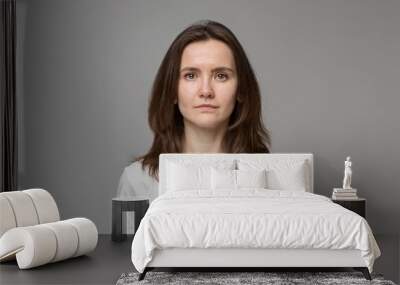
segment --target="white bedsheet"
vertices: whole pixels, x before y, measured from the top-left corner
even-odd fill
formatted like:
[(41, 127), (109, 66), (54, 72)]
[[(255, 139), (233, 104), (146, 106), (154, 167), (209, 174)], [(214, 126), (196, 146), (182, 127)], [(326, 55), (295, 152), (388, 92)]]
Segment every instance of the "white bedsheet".
[(359, 249), (367, 267), (372, 272), (374, 260), (380, 256), (380, 251), (367, 222), (364, 218), (332, 202), (329, 198), (319, 195), (306, 192), (258, 189), (247, 189), (238, 191), (228, 191), (216, 193), (193, 191), (172, 192), (161, 195), (152, 202), (134, 237), (132, 245), (132, 261), (136, 269), (141, 273), (151, 260), (155, 248), (159, 249), (175, 247), (182, 248), (267, 248), (338, 249)]

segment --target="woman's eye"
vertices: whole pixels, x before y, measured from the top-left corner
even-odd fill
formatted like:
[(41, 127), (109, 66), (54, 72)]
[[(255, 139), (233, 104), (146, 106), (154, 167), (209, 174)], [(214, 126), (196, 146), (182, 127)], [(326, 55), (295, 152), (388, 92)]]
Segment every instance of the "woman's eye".
[(192, 73), (188, 73), (183, 76), (187, 79), (193, 79), (194, 78), (194, 74)]
[(218, 80), (219, 79), (226, 80), (228, 77), (226, 74), (220, 73), (218, 74), (217, 75)]

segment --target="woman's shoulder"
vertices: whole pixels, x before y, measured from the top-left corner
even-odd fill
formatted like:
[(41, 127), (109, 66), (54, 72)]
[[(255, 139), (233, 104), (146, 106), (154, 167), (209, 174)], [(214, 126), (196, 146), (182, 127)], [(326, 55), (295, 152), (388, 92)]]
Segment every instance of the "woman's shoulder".
[(130, 172), (135, 172), (144, 170), (142, 168), (142, 161), (138, 161), (140, 160), (132, 162), (130, 165), (129, 165), (125, 167), (125, 171)]
[(141, 160), (138, 160), (131, 163), (131, 164), (125, 167), (124, 171), (125, 175), (126, 175), (132, 179), (140, 178), (143, 179), (150, 181), (156, 180), (149, 174), (148, 169), (148, 167), (144, 167), (143, 169), (143, 165)]
[(117, 192), (117, 197), (129, 197), (141, 195), (148, 195), (152, 199), (157, 196), (158, 190), (158, 181), (148, 174), (147, 168), (143, 169), (141, 161), (136, 161), (125, 167), (119, 181)]

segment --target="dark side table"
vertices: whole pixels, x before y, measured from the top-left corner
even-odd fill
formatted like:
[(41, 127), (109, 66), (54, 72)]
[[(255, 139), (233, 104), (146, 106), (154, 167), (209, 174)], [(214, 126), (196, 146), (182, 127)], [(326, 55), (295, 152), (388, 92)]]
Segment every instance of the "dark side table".
[(112, 198), (112, 241), (122, 241), (126, 239), (127, 235), (122, 233), (122, 216), (123, 212), (130, 211), (135, 211), (135, 232), (139, 226), (141, 220), (144, 216), (149, 206), (149, 198), (144, 196), (136, 196), (138, 197), (116, 198)]
[(366, 218), (366, 199), (364, 198), (354, 198), (356, 199), (348, 200), (344, 200), (332, 199), (333, 202), (338, 204), (345, 208), (354, 212), (358, 214), (364, 218)]

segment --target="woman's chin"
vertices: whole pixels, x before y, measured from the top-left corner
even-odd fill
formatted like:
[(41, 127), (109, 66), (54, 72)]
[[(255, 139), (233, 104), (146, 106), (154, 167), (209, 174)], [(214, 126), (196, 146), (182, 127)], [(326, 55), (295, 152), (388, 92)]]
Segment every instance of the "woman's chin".
[(228, 119), (226, 120), (222, 120), (219, 118), (214, 117), (210, 116), (201, 116), (199, 117), (187, 119), (184, 119), (184, 124), (188, 126), (186, 127), (191, 127), (205, 129), (210, 130), (219, 129), (228, 124)]
[(202, 121), (194, 123), (195, 126), (199, 128), (205, 129), (209, 129), (209, 130), (213, 129), (217, 129), (221, 127), (222, 123), (221, 122), (209, 121)]

